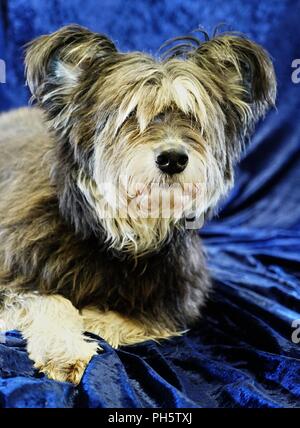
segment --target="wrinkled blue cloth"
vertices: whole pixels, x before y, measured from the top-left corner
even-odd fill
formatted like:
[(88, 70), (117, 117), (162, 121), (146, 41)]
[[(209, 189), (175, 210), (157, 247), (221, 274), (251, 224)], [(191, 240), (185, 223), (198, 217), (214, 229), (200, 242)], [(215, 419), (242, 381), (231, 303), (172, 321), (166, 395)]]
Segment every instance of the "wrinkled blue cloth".
[(76, 22), (111, 36), (123, 50), (138, 49), (154, 52), (166, 38), (186, 33), (201, 24), (210, 31), (220, 22), (224, 22), (264, 45), (273, 57), (278, 79), (278, 94), (277, 110), (270, 113), (257, 129), (247, 155), (236, 170), (236, 184), (228, 199), (223, 203), (219, 216), (201, 231), (207, 250), (210, 270), (215, 282), (215, 289), (198, 325), (185, 335), (159, 344), (149, 342), (115, 351), (101, 340), (105, 351), (92, 359), (79, 386), (51, 381), (34, 370), (26, 352), (26, 343), (17, 332), (10, 332), (0, 337), (0, 406), (7, 407), (300, 407), (300, 345), (292, 341), (293, 321), (300, 318), (300, 84), (291, 83), (292, 60), (300, 57), (300, 3), (296, 0), (171, 0), (100, 0), (45, 1), (31, 0), (2, 0), (0, 22), (0, 56), (7, 61), (7, 83), (1, 86), (0, 110), (27, 104), (28, 94), (24, 85), (21, 46), (37, 35), (54, 30), (65, 23)]

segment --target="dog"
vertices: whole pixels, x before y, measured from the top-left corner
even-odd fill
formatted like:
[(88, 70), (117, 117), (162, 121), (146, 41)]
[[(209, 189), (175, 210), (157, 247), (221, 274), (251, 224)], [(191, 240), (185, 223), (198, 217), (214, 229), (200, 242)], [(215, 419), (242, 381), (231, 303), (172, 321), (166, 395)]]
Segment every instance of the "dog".
[[(102, 337), (113, 347), (169, 338), (181, 334), (198, 320), (211, 288), (211, 282), (197, 229), (187, 226), (187, 218), (205, 219), (214, 213), (218, 202), (233, 186), (233, 170), (249, 140), (255, 124), (276, 101), (276, 81), (272, 62), (265, 49), (237, 33), (225, 33), (203, 40), (194, 35), (174, 39), (166, 43), (159, 58), (141, 52), (121, 53), (109, 38), (76, 25), (69, 25), (52, 34), (39, 37), (27, 46), (25, 58), (27, 81), (36, 105), (0, 115), (0, 315), (3, 330), (19, 329), (27, 341), (28, 352), (36, 368), (54, 380), (79, 383), (88, 361), (98, 352), (98, 343), (89, 332)], [(158, 191), (162, 191), (156, 200), (157, 215), (145, 215), (144, 201)], [(187, 182), (190, 186), (186, 198), (174, 192), (174, 186), (181, 191)], [(164, 216), (161, 209), (165, 198), (169, 199), (170, 214)]]

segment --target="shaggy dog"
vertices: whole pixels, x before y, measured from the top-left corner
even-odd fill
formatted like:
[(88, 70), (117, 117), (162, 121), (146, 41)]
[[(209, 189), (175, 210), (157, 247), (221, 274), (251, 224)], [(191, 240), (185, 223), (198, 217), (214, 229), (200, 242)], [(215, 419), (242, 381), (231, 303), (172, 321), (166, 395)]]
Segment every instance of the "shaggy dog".
[[(157, 340), (181, 333), (196, 321), (211, 285), (197, 231), (186, 220), (205, 218), (233, 185), (233, 169), (258, 119), (274, 104), (276, 87), (273, 67), (268, 55), (260, 46), (236, 34), (222, 34), (202, 42), (194, 35), (169, 42), (159, 60), (141, 52), (121, 53), (106, 36), (72, 25), (33, 41), (26, 51), (27, 81), (37, 106), (1, 115), (0, 121), (0, 315), (3, 330), (19, 329), (27, 340), (29, 354), (37, 368), (53, 379), (78, 383), (87, 363), (97, 351), (97, 343), (83, 334), (88, 331), (101, 336), (114, 347), (152, 339)], [(163, 210), (164, 200), (168, 200), (168, 213)]]

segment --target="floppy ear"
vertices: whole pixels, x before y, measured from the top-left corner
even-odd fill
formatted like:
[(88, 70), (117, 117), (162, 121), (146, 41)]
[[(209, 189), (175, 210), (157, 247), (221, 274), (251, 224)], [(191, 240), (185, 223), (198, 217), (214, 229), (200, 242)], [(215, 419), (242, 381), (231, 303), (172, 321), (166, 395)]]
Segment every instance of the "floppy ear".
[(273, 66), (268, 53), (260, 46), (243, 37), (230, 34), (218, 36), (201, 44), (192, 54), (192, 59), (203, 70), (208, 77), (209, 81), (208, 86), (212, 93), (217, 94), (219, 102), (226, 117), (227, 125), (227, 131), (242, 139), (251, 131), (253, 126), (260, 117), (263, 116), (269, 107), (274, 106), (276, 95), (276, 81)]
[(112, 41), (105, 36), (90, 31), (77, 25), (69, 25), (52, 34), (42, 36), (34, 40), (27, 45), (25, 61), (26, 69), (27, 81), (34, 99), (36, 99), (40, 106), (50, 101), (62, 102), (62, 98), (70, 93), (80, 79), (82, 73), (89, 71), (89, 68), (94, 61), (99, 61), (104, 60), (110, 55), (116, 52), (116, 48)]

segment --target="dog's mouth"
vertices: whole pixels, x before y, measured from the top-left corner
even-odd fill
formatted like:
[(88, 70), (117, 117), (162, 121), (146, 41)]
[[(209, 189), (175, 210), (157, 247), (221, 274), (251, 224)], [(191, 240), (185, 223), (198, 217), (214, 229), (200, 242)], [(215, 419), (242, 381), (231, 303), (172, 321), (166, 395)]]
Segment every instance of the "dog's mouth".
[(132, 185), (130, 190), (128, 188), (128, 197), (131, 199), (147, 194), (151, 194), (158, 191), (163, 194), (167, 192), (171, 193), (176, 191), (185, 194), (195, 197), (203, 187), (203, 183), (187, 183), (173, 182), (169, 183), (165, 182), (164, 183), (158, 182), (154, 182), (148, 183), (137, 183)]
[(184, 213), (192, 211), (198, 211), (199, 207), (203, 204), (204, 191), (202, 183), (182, 183), (170, 184), (152, 183), (150, 184), (137, 184), (131, 191), (127, 193), (127, 200), (129, 208), (129, 213), (136, 215), (138, 213), (143, 217), (148, 216), (156, 218), (158, 217), (169, 218), (180, 218), (184, 216)]

